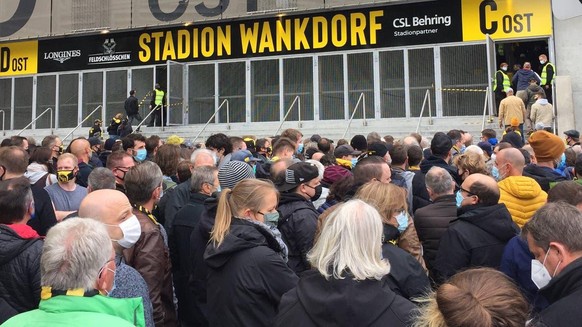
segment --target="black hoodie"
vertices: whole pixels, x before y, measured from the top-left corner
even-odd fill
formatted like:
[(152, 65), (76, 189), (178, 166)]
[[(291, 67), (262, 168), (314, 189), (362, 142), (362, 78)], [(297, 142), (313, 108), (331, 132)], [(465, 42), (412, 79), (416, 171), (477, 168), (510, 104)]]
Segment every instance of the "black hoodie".
[(566, 181), (567, 178), (552, 168), (540, 166), (534, 164), (530, 164), (524, 168), (523, 175), (529, 177), (533, 178), (540, 186), (545, 192), (549, 192), (551, 183), (554, 182)]
[(386, 326), (397, 327), (411, 325), (411, 313), (416, 309), (415, 305), (392, 291), (384, 279), (380, 281), (374, 280), (355, 281), (352, 277), (346, 275), (344, 279), (334, 279), (326, 280), (318, 271), (312, 270), (304, 273), (296, 288), (285, 294), (281, 300), (275, 326)]
[(40, 260), (43, 243), (40, 238), (28, 239), (24, 239), (8, 226), (0, 224), (0, 324), (16, 314), (37, 308), (40, 300)]
[(431, 155), (420, 163), (420, 168), (422, 172), (425, 176), (427, 172), (434, 166), (442, 168), (448, 171), (457, 185), (461, 185), (462, 182), (460, 176), (458, 175), (458, 171), (456, 167), (449, 165), (443, 158)]
[(208, 266), (207, 290), (208, 304), (208, 319), (210, 326), (272, 326), (281, 297), (286, 292), (295, 287), (298, 279), (282, 258), (280, 245), (270, 231), (263, 227), (243, 219), (233, 218), (229, 231), (222, 243), (217, 247), (211, 241), (204, 254), (204, 259)]
[(483, 266), (499, 269), (504, 248), (508, 241), (519, 233), (519, 229), (512, 220), (511, 216), (504, 204), (488, 206), (478, 204), (460, 208), (458, 218), (452, 221), (440, 241), (439, 248), (435, 262), (434, 271), (437, 282), (441, 282), (451, 277), (460, 270), (471, 267)]

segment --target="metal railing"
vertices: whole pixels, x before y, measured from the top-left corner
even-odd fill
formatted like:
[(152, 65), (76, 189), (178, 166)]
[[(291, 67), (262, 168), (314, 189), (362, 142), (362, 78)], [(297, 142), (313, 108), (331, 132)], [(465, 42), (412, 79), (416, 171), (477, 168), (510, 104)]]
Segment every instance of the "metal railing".
[[(146, 121), (154, 112), (161, 105), (156, 105), (141, 121), (137, 126), (136, 129), (131, 132), (131, 134), (135, 133), (136, 131), (140, 130), (140, 128)], [(163, 124), (163, 111), (162, 113), (162, 126)]]
[(2, 131), (4, 137), (6, 135), (5, 126), (5, 112), (4, 110), (0, 110), (0, 111), (2, 114)]
[(22, 134), (27, 128), (31, 126), (40, 118), (47, 112), (50, 111), (50, 125), (51, 135), (53, 132), (53, 109), (49, 107), (49, 108), (46, 109), (39, 115), (34, 119), (20, 131), (16, 134), (18, 136)]
[(349, 121), (345, 131), (344, 132), (342, 138), (345, 138), (348, 132), (355, 114), (360, 104), (361, 103), (362, 103), (363, 121), (363, 126), (367, 126), (366, 115), (366, 113), (365, 94), (362, 92), (359, 97), (357, 102), (355, 106)]
[(209, 124), (216, 115), (222, 108), (226, 103), (227, 115), (227, 129), (230, 129), (229, 111), (230, 111), (229, 107), (229, 103), (228, 99), (225, 99), (219, 106), (215, 111), (201, 130), (196, 136), (193, 141), (194, 144), (198, 138), (205, 130)]
[(426, 106), (428, 103), (428, 117), (429, 125), (433, 125), (432, 115), (432, 111), (430, 95), (430, 89), (427, 89), (425, 95), (423, 102), (416, 129), (416, 131), (414, 132), (418, 133), (419, 131), (424, 112)]
[(81, 127), (83, 123), (87, 120), (98, 110), (102, 108), (102, 105), (99, 105), (92, 111), (70, 132), (62, 139), (63, 142), (70, 136), (80, 127)]
[(489, 109), (489, 117), (487, 120), (488, 124), (493, 122), (491, 110), (492, 109), (489, 105), (489, 99), (491, 90), (488, 86), (485, 91), (484, 105), (483, 109), (482, 124), (481, 130), (484, 130), (485, 128), (487, 113), (487, 109)]
[(300, 128), (302, 127), (301, 112), (301, 103), (300, 96), (296, 96), (286, 112), (286, 113), (277, 130), (274, 135), (278, 135), (278, 133), (281, 129), (288, 116), (293, 108), (294, 108), (295, 104), (297, 104), (298, 112), (298, 127)]

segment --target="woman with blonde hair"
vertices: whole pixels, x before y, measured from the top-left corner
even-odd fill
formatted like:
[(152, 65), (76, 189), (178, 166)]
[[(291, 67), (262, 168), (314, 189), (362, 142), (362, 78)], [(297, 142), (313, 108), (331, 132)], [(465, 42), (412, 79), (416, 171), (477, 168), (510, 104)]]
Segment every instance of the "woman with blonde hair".
[(391, 290), (387, 278), (391, 268), (389, 263), (382, 258), (382, 218), (373, 207), (360, 200), (351, 200), (338, 206), (326, 219), (319, 237), (308, 255), (308, 259), (313, 269), (303, 273), (297, 287), (283, 296), (276, 321), (275, 326), (409, 326), (415, 305)]
[(413, 327), (523, 327), (528, 319), (529, 311), (529, 304), (515, 284), (504, 274), (492, 268), (478, 268), (464, 271), (455, 275), (424, 300), (425, 306), (419, 310), (419, 314)]
[[(395, 284), (393, 288), (397, 293), (409, 299), (421, 297), (430, 289), (430, 282), (425, 271), (421, 246), (413, 222), (407, 214), (406, 190), (396, 185), (377, 182), (371, 182), (362, 186), (358, 191), (355, 197), (371, 205), (377, 209), (382, 218), (383, 227), (382, 254), (384, 258), (388, 259), (392, 266), (390, 277)], [(417, 258), (413, 253), (419, 253)]]
[(460, 155), (456, 156), (453, 160), (454, 164), (458, 170), (458, 174), (463, 182), (469, 174), (480, 173), (486, 175), (491, 175), (490, 171), (488, 170), (487, 165), (483, 156), (479, 154), (472, 151), (466, 152)]
[(287, 251), (279, 232), (268, 225), (276, 225), (279, 215), (277, 211), (278, 193), (271, 182), (254, 179), (243, 179), (231, 190), (227, 188), (222, 190), (209, 244), (204, 255), (204, 259), (208, 267), (207, 289), (208, 321), (210, 326), (272, 326), (281, 296), (296, 285), (298, 278), (286, 264)]

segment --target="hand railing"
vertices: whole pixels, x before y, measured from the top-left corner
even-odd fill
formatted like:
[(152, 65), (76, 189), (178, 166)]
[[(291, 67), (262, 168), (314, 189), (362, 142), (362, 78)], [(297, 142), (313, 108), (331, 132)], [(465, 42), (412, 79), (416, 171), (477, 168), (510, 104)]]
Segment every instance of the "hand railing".
[(428, 103), (428, 113), (429, 125), (433, 125), (432, 118), (432, 111), (430, 93), (430, 89), (427, 89), (425, 95), (423, 102), (416, 129), (416, 133), (420, 132), (419, 131), (424, 112), (426, 106)]
[(2, 131), (4, 137), (6, 135), (5, 126), (5, 112), (4, 110), (0, 110), (0, 111), (2, 114)]
[(62, 139), (63, 142), (70, 136), (80, 127), (81, 127), (83, 123), (87, 120), (98, 110), (102, 108), (102, 105), (99, 105), (92, 111), (72, 130)]
[[(152, 114), (153, 114), (155, 110), (156, 110), (162, 105), (156, 105), (141, 121), (137, 126), (136, 129), (131, 132), (131, 134), (132, 134), (139, 130), (140, 128)], [(162, 126), (163, 124), (163, 119), (162, 121)], [(162, 116), (163, 118), (163, 114), (162, 112)]]
[[(49, 107), (49, 108), (46, 109), (39, 115), (34, 119), (20, 131), (16, 134), (18, 137), (22, 133), (28, 128), (35, 123), (38, 119), (42, 117), (45, 113), (50, 111), (50, 127), (51, 135), (53, 132), (53, 109)], [(4, 117), (3, 120), (4, 121)], [(4, 126), (4, 122), (3, 123)]]
[(274, 135), (277, 135), (278, 133), (281, 129), (288, 116), (293, 108), (294, 108), (295, 104), (297, 104), (298, 110), (298, 127), (300, 128), (302, 127), (301, 114), (301, 103), (300, 96), (296, 96), (286, 112), (286, 113), (277, 130)]
[(193, 141), (192, 143), (195, 143), (198, 138), (205, 130), (209, 124), (216, 115), (222, 108), (225, 104), (226, 105), (227, 113), (227, 128), (230, 129), (229, 112), (229, 103), (228, 99), (225, 99), (219, 106), (215, 111), (201, 130), (196, 136)]
[(359, 97), (357, 102), (355, 106), (350, 119), (342, 137), (343, 139), (346, 136), (351, 124), (355, 114), (360, 104), (361, 103), (362, 103), (363, 121), (363, 125), (365, 126), (367, 125), (366, 116), (365, 94), (362, 92)]
[(481, 130), (484, 130), (485, 128), (486, 119), (487, 115), (487, 110), (489, 107), (489, 119), (487, 120), (489, 123), (493, 122), (492, 116), (491, 113), (491, 109), (489, 105), (489, 99), (491, 90), (488, 86), (485, 91), (485, 97), (483, 111), (482, 121), (482, 125)]

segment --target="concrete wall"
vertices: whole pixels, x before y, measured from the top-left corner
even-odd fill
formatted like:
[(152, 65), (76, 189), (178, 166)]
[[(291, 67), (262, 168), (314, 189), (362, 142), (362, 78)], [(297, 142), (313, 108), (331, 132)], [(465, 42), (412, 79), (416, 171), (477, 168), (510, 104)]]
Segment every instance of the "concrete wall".
[[(582, 76), (581, 72), (582, 66), (582, 36), (579, 34), (582, 29), (582, 16), (563, 20), (554, 19), (555, 50), (556, 56), (555, 62), (558, 76), (570, 76), (571, 87), (572, 91), (571, 98), (574, 112), (575, 126), (577, 130), (582, 130)], [(559, 101), (561, 97), (558, 96), (557, 110), (559, 115), (561, 109)], [(567, 102), (564, 109), (570, 106)], [(568, 96), (563, 99), (566, 100)], [(563, 130), (560, 126), (560, 130)], [(570, 115), (570, 113), (565, 114)]]

